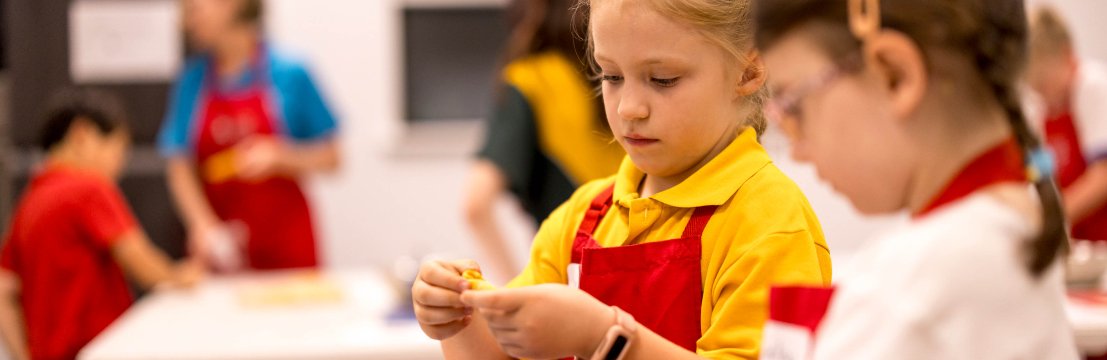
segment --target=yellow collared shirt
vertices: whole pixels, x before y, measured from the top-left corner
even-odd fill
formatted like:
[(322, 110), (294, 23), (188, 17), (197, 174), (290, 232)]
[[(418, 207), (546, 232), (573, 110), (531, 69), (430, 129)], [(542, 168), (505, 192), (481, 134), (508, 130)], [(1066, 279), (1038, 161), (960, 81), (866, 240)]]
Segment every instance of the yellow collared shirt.
[(581, 187), (543, 223), (534, 241), (530, 260), (523, 272), (508, 285), (514, 287), (546, 283), (568, 283), (567, 268), (576, 231), (591, 201), (614, 182), (614, 205), (596, 229), (594, 239), (603, 247), (621, 246), (633, 240), (638, 244), (679, 238), (696, 207), (714, 205), (719, 206), (705, 229), (702, 240), (701, 276), (704, 290), (701, 307), (701, 337), (697, 342), (697, 354), (711, 358), (757, 359), (762, 329), (767, 317), (769, 287), (779, 285), (829, 285), (831, 281), (831, 265), (829, 252), (816, 216), (799, 188), (772, 164), (768, 155), (758, 142), (754, 129), (747, 129), (705, 166), (678, 185), (647, 198), (640, 197), (636, 189), (644, 175), (627, 157), (614, 177), (591, 182)]

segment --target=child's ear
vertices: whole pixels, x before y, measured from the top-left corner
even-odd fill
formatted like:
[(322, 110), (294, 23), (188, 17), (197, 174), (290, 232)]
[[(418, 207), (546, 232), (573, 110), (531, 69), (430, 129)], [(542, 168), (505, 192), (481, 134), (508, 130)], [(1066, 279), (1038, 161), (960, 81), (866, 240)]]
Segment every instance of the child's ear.
[(1074, 50), (1073, 51), (1070, 46), (1066, 51), (1064, 57), (1065, 61), (1065, 65), (1066, 65), (1070, 73), (1075, 74), (1079, 66), (1079, 58), (1076, 54)]
[(765, 67), (764, 63), (761, 58), (759, 52), (755, 49), (751, 49), (746, 54), (746, 58), (745, 65), (742, 72), (738, 78), (738, 82), (736, 88), (736, 94), (740, 97), (745, 97), (755, 94), (763, 88), (767, 79)]
[(928, 85), (926, 62), (921, 50), (911, 38), (897, 31), (883, 31), (865, 40), (864, 53), (865, 60), (875, 71), (880, 90), (886, 92), (891, 100), (894, 113), (898, 118), (906, 118), (918, 108), (925, 96)]

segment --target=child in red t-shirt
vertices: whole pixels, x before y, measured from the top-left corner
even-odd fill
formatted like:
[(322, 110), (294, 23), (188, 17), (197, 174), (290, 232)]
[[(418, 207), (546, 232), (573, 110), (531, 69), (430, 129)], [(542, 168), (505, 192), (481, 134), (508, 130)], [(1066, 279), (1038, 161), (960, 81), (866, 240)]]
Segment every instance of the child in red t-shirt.
[(0, 333), (15, 359), (73, 359), (82, 348), (127, 309), (132, 301), (124, 273), (145, 289), (163, 283), (190, 285), (201, 275), (201, 267), (185, 261), (175, 267), (166, 255), (153, 246), (139, 225), (114, 181), (121, 174), (129, 144), (129, 133), (118, 101), (106, 94), (89, 90), (71, 89), (58, 93), (43, 123), (40, 143), (47, 156), (39, 171), (31, 180), (17, 207), (0, 251)]

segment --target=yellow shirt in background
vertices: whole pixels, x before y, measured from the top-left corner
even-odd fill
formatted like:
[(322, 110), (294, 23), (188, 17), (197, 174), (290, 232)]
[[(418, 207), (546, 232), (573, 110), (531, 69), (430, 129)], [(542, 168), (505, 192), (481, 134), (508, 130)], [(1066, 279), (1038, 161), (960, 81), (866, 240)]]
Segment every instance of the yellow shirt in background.
[(539, 143), (543, 153), (567, 175), (575, 186), (611, 175), (611, 171), (617, 168), (626, 153), (614, 140), (602, 117), (597, 116), (597, 110), (603, 109), (596, 104), (596, 89), (587, 82), (579, 62), (568, 58), (557, 51), (547, 51), (514, 61), (506, 66), (503, 72), (504, 80), (524, 95), (534, 115)]
[(767, 296), (771, 285), (829, 285), (831, 281), (831, 264), (828, 249), (818, 222), (806, 199), (797, 186), (774, 166), (751, 128), (746, 130), (705, 166), (678, 185), (647, 198), (640, 197), (636, 190), (644, 175), (627, 157), (614, 177), (591, 182), (581, 187), (543, 223), (535, 239), (530, 260), (523, 272), (507, 286), (515, 287), (546, 283), (568, 283), (567, 269), (576, 232), (592, 200), (615, 181), (614, 204), (597, 228), (594, 237), (600, 246), (611, 247), (634, 243), (656, 242), (679, 238), (696, 207), (712, 205), (719, 206), (703, 233), (701, 271), (704, 291), (701, 306), (701, 337), (697, 342), (697, 353), (710, 358), (735, 358), (756, 359), (768, 309)]

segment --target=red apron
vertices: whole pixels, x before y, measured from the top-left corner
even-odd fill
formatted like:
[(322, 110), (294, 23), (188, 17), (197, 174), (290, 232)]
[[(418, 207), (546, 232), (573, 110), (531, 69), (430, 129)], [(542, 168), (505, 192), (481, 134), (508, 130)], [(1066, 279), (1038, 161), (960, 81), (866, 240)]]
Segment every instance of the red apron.
[[(834, 291), (833, 287), (775, 287), (771, 290), (769, 318), (763, 336), (761, 360), (787, 359), (807, 359), (811, 358), (817, 331), (831, 303)], [(912, 218), (919, 219), (944, 206), (964, 198), (983, 188), (1002, 183), (1027, 181), (1022, 151), (1013, 138), (990, 149), (965, 166), (927, 206)]]
[(617, 306), (629, 313), (642, 325), (654, 331), (666, 339), (690, 351), (696, 351), (696, 343), (701, 336), (700, 317), (702, 294), (701, 261), (701, 236), (717, 206), (707, 206), (696, 208), (680, 239), (606, 248), (602, 247), (594, 240), (593, 235), (600, 221), (612, 206), (613, 185), (594, 199), (579, 228), (573, 246), (569, 271), (572, 284), (579, 278), (579, 287), (607, 305)]
[[(313, 227), (307, 202), (296, 180), (285, 177), (275, 177), (254, 182), (243, 181), (233, 177), (215, 182), (202, 174), (204, 193), (216, 214), (224, 222), (244, 224), (246, 231), (246, 259), (249, 267), (255, 269), (273, 269), (317, 266), (317, 261)], [(196, 148), (197, 169), (207, 171), (206, 161), (215, 157), (233, 159), (232, 148), (241, 141), (251, 136), (280, 136), (275, 119), (268, 110), (262, 63), (260, 54), (253, 67), (256, 72), (252, 83), (247, 90), (231, 94), (222, 93), (217, 85), (218, 79), (214, 71), (210, 71), (206, 79), (207, 100), (202, 111), (200, 132)]]
[[(1058, 184), (1062, 189), (1066, 189), (1074, 183), (1086, 170), (1088, 164), (1083, 152), (1078, 132), (1071, 114), (1065, 114), (1047, 119), (1045, 125), (1045, 134), (1047, 142), (1054, 153), (1058, 164), (1057, 178)], [(1086, 240), (1107, 240), (1107, 206), (1106, 204), (1083, 219), (1069, 219), (1074, 222), (1072, 233), (1073, 239)]]

